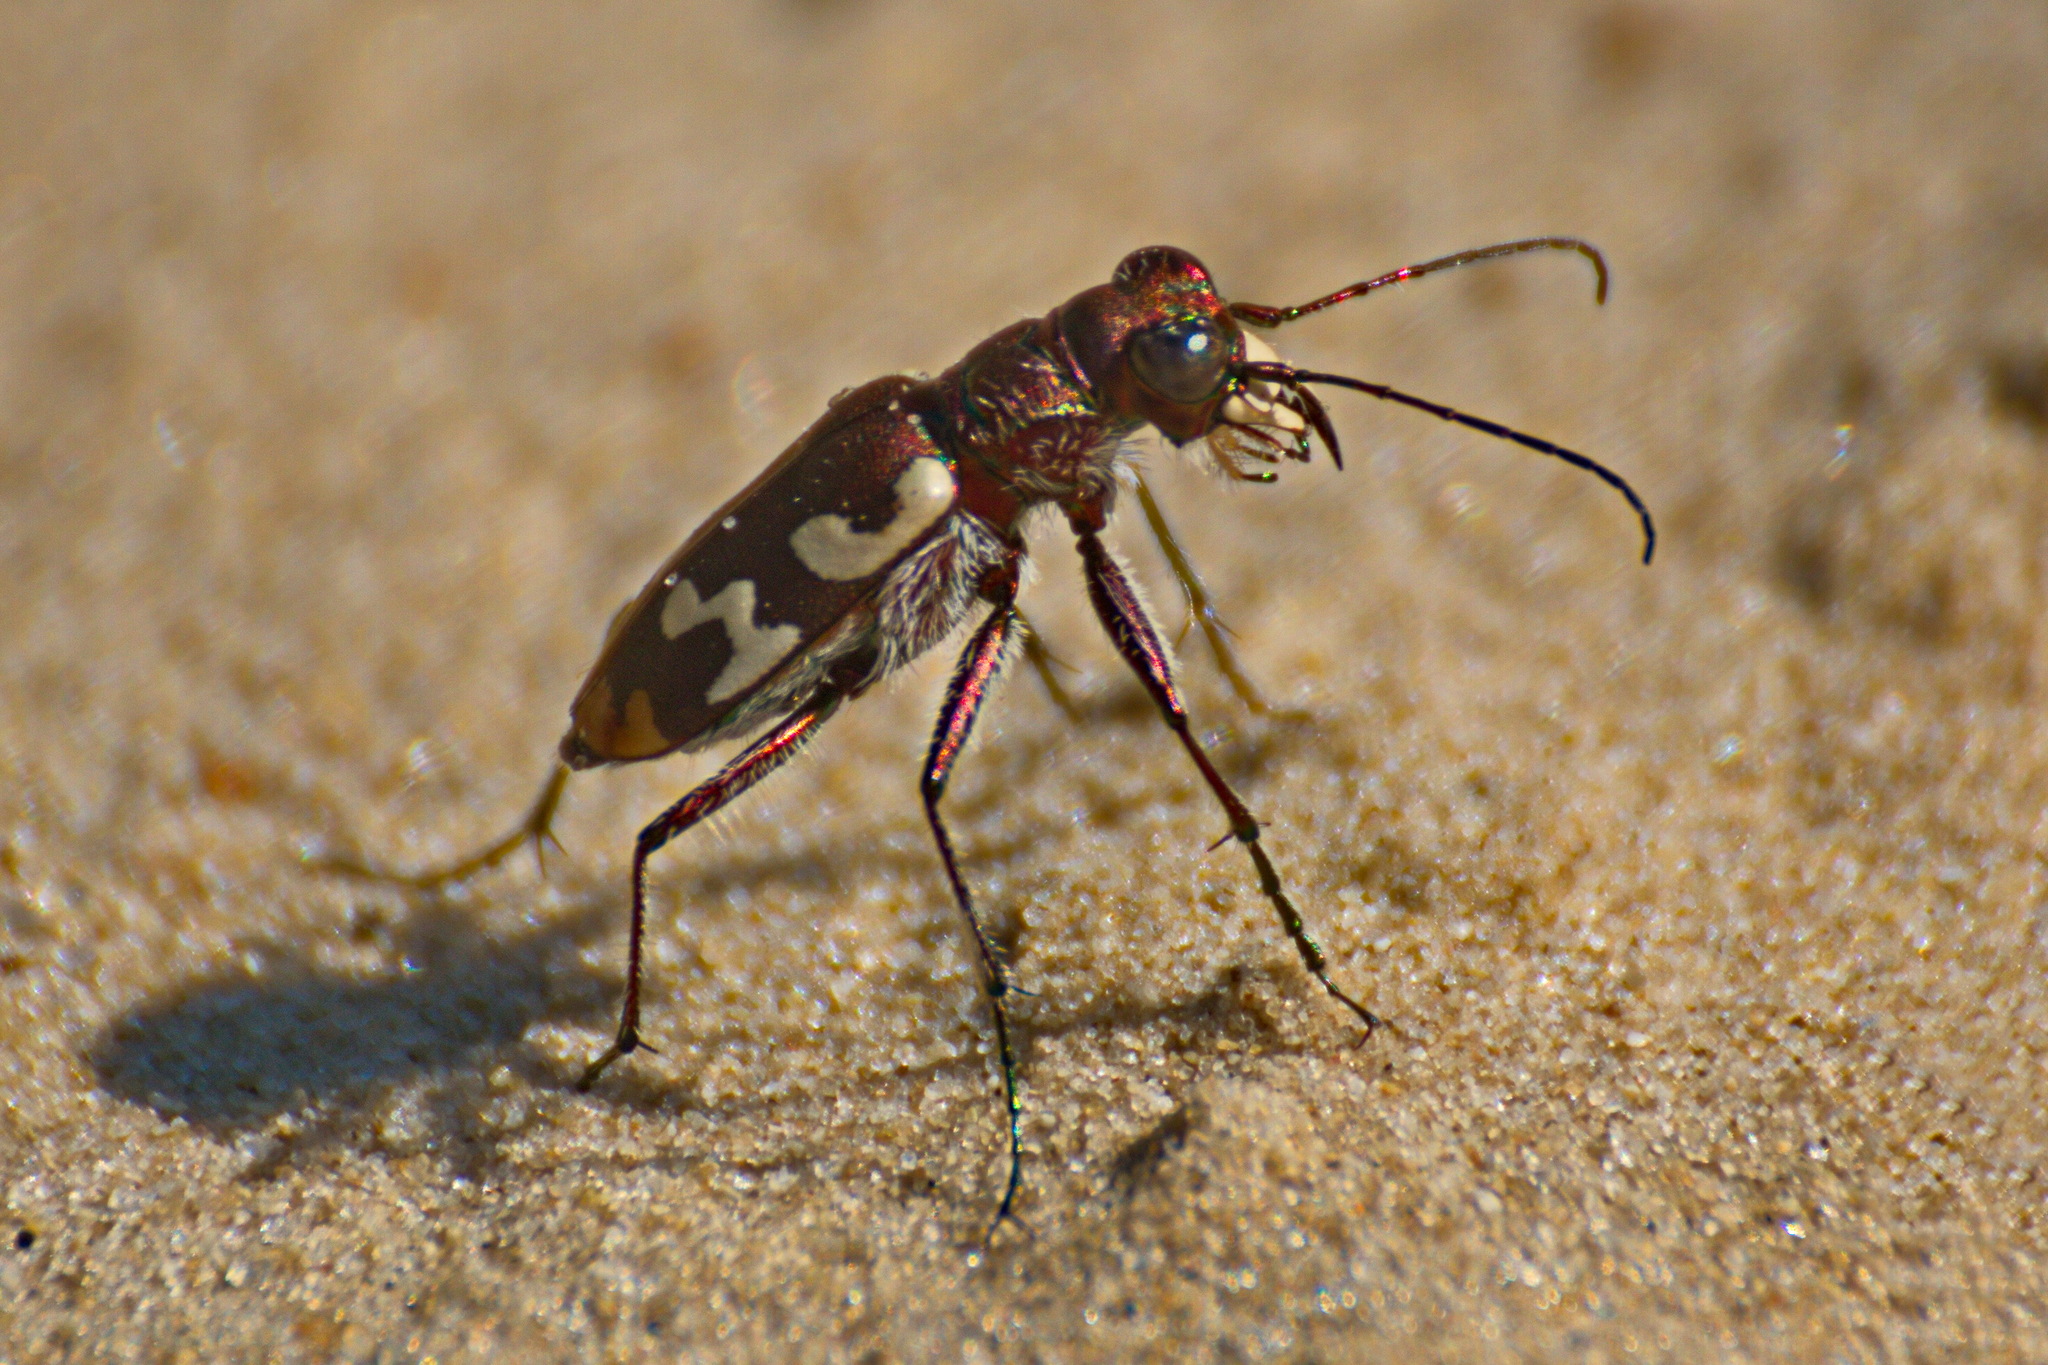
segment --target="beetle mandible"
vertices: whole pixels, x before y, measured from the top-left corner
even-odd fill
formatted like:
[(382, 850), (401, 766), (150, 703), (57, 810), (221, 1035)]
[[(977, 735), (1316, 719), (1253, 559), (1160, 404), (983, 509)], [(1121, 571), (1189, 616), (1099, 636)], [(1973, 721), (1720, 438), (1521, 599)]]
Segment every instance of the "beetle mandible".
[[(935, 378), (893, 374), (845, 392), (768, 468), (699, 527), (619, 614), (574, 702), (559, 761), (520, 827), (468, 859), (404, 881), (432, 885), (467, 877), (548, 834), (569, 770), (650, 760), (768, 731), (639, 832), (633, 855), (626, 981), (618, 1033), (578, 1081), (587, 1090), (611, 1064), (639, 1049), (647, 863), (657, 850), (790, 760), (841, 706), (981, 614), (952, 673), (922, 776), (923, 804), (945, 874), (980, 955), (995, 1034), (1007, 1124), (1009, 1170), (995, 1224), (1009, 1217), (1021, 1182), (1020, 1106), (1006, 999), (1014, 987), (980, 920), (940, 810), (949, 778), (1007, 656), (1032, 638), (1017, 605), (1027, 518), (1047, 510), (1064, 516), (1076, 539), (1090, 601), (1103, 627), (1210, 788), (1306, 969), (1371, 1032), (1380, 1020), (1336, 984), (1260, 840), (1259, 824), (1195, 739), (1159, 633), (1102, 536), (1128, 470), (1130, 437), (1149, 424), (1176, 445), (1202, 444), (1223, 473), (1242, 481), (1272, 483), (1279, 459), (1309, 460), (1313, 435), (1342, 469), (1337, 433), (1311, 385), (1338, 386), (1404, 405), (1566, 461), (1618, 489), (1640, 520), (1647, 564), (1656, 539), (1650, 512), (1623, 478), (1583, 455), (1519, 431), (1376, 383), (1289, 366), (1246, 328), (1271, 329), (1389, 285), (1472, 262), (1535, 250), (1573, 250), (1591, 261), (1601, 302), (1608, 277), (1601, 253), (1580, 239), (1547, 236), (1466, 251), (1378, 276), (1293, 308), (1224, 301), (1193, 254), (1163, 245), (1129, 253), (1108, 283), (1085, 290), (1044, 316), (1004, 327)], [(1143, 484), (1132, 478), (1143, 508), (1231, 682), (1254, 707), (1259, 704), (1228, 653), (1205, 596)]]

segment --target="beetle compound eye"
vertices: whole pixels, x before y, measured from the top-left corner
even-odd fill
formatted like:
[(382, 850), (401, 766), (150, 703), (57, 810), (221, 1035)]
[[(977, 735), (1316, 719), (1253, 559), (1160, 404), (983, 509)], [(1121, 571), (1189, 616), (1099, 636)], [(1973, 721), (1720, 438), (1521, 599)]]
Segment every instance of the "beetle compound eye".
[(1135, 335), (1131, 343), (1131, 362), (1140, 380), (1155, 393), (1173, 403), (1198, 404), (1214, 395), (1221, 383), (1229, 362), (1229, 346), (1208, 319), (1200, 318), (1166, 324)]

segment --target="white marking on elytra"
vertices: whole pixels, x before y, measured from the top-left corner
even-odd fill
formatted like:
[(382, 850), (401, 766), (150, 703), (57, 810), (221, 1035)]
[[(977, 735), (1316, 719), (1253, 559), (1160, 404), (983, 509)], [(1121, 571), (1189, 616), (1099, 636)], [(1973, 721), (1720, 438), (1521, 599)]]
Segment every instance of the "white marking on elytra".
[(722, 530), (730, 532), (735, 529), (737, 525), (737, 515), (729, 515), (722, 520), (720, 524)]
[[(1224, 421), (1241, 425), (1264, 426), (1295, 434), (1306, 431), (1307, 422), (1304, 416), (1278, 400), (1282, 392), (1281, 388), (1270, 381), (1252, 380), (1224, 404), (1220, 415)], [(1261, 363), (1280, 362), (1279, 354), (1261, 338), (1247, 333), (1244, 338), (1247, 360)]]
[(802, 636), (798, 625), (759, 626), (755, 623), (756, 589), (752, 580), (733, 580), (707, 601), (701, 599), (695, 585), (685, 579), (675, 585), (662, 609), (661, 624), (664, 635), (673, 640), (701, 622), (717, 620), (724, 626), (732, 651), (729, 662), (707, 690), (705, 700), (716, 703), (732, 696), (768, 673), (796, 647)]
[(899, 509), (887, 524), (875, 532), (856, 532), (848, 518), (834, 513), (813, 517), (797, 528), (789, 542), (798, 559), (817, 577), (831, 581), (851, 581), (872, 575), (907, 547), (950, 508), (957, 486), (944, 461), (930, 456), (915, 458), (893, 484)]

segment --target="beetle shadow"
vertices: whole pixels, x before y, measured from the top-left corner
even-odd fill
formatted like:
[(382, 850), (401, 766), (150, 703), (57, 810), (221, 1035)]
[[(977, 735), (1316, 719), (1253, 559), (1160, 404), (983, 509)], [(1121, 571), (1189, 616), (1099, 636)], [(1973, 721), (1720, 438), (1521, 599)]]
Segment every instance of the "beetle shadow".
[[(303, 945), (243, 943), (239, 962), (173, 985), (114, 1017), (86, 1044), (82, 1057), (105, 1093), (226, 1138), (264, 1128), (282, 1115), (321, 1111), (334, 1120), (375, 1104), (392, 1087), (423, 1079), (446, 1081), (506, 1065), (541, 1091), (567, 1089), (576, 1071), (522, 1041), (534, 1027), (558, 1023), (607, 1037), (616, 1026), (628, 914), (616, 887), (606, 878), (575, 886), (543, 920), (518, 933), (488, 933), (466, 903), (437, 891), (406, 891), (401, 910), (362, 915), (353, 934), (385, 966), (368, 970), (325, 965)], [(844, 865), (930, 876), (935, 897), (944, 891), (938, 858), (924, 847), (889, 848), (851, 837), (843, 841), (768, 852), (728, 848), (664, 876), (675, 895), (716, 915), (725, 901), (772, 884), (829, 884), (828, 868)], [(604, 966), (592, 967), (582, 957), (593, 945), (604, 949)]]
[[(164, 989), (107, 1022), (82, 1055), (104, 1092), (238, 1145), (262, 1144), (248, 1175), (261, 1176), (317, 1146), (351, 1142), (365, 1115), (388, 1110), (401, 1090), (428, 1142), (481, 1132), (487, 1073), (504, 1066), (539, 1092), (567, 1091), (579, 1068), (524, 1041), (536, 1026), (565, 1025), (608, 1037), (616, 1022), (626, 910), (609, 878), (573, 888), (543, 921), (517, 932), (488, 932), (466, 901), (435, 892), (412, 892), (389, 920), (366, 916), (355, 933), (385, 967), (367, 970), (329, 965), (304, 947), (270, 943), (243, 947), (240, 961)], [(769, 883), (833, 881), (826, 868), (846, 866), (926, 875), (935, 903), (946, 896), (936, 852), (919, 842), (899, 848), (851, 837), (795, 849), (722, 848), (666, 876), (685, 900), (711, 906)], [(1019, 857), (1062, 826), (1047, 816), (975, 849), (975, 859)], [(675, 1089), (629, 1086), (611, 1094), (612, 1104), (673, 1113)], [(1036, 1031), (1049, 1036), (1100, 1026), (1107, 1018), (1050, 1008)], [(1225, 1032), (1245, 1022), (1214, 999), (1161, 1010), (1231, 1020)], [(1057, 749), (1027, 744), (1009, 762), (1029, 773), (1056, 759)], [(1021, 907), (992, 916), (991, 931), (1007, 944), (1022, 929)], [(604, 967), (589, 966), (582, 955), (595, 944), (607, 948)], [(992, 801), (1005, 789), (1000, 766), (985, 785)], [(1153, 712), (1130, 706), (1127, 720), (1157, 723)], [(463, 1160), (489, 1160), (487, 1141)], [(747, 1110), (776, 1105), (758, 1097), (740, 1103)], [(267, 1135), (296, 1130), (296, 1139), (277, 1142)]]
[(283, 1114), (318, 1108), (332, 1119), (361, 1109), (392, 1084), (510, 1065), (544, 1087), (559, 1083), (553, 1063), (519, 1044), (530, 1028), (547, 1022), (594, 1024), (615, 1009), (612, 983), (576, 962), (582, 947), (618, 927), (614, 897), (593, 893), (538, 927), (512, 936), (484, 934), (470, 914), (439, 897), (371, 930), (391, 971), (369, 976), (324, 967), (303, 951), (260, 947), (245, 951), (243, 964), (192, 979), (138, 1005), (110, 1022), (85, 1049), (85, 1059), (105, 1092), (228, 1139), (265, 1126)]

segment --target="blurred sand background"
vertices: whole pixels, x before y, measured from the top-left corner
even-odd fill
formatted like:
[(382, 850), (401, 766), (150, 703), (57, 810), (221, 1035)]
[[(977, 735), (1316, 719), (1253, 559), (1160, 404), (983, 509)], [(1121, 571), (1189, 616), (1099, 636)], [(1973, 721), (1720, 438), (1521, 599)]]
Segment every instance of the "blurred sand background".
[[(884, 0), (665, 3), (16, 4), (0, 16), (0, 775), (0, 1359), (2048, 1360), (2048, 1246), (2043, 1223), (2048, 633), (2048, 7), (2007, 3), (1211, 3), (930, 8)], [(1000, 324), (1046, 310), (1154, 240), (1196, 250), (1230, 296), (1286, 304), (1439, 252), (1552, 231), (1595, 239), (1616, 270), (1604, 310), (1571, 257), (1524, 258), (1389, 292), (1280, 334), (1290, 357), (1407, 387), (1596, 454), (1637, 482), (1666, 537), (1647, 571), (1619, 500), (1557, 464), (1362, 398), (1332, 398), (1351, 459), (1242, 489), (1158, 455), (1151, 475), (1267, 690), (1307, 720), (1249, 716), (1192, 637), (1181, 654), (1192, 705), (1345, 983), (1394, 1025), (1367, 1045), (1300, 969), (1199, 783), (1088, 616), (1067, 536), (1046, 527), (1027, 604), (1071, 673), (1085, 722), (1070, 726), (1027, 673), (1009, 684), (952, 787), (953, 828), (1018, 980), (1029, 1162), (1019, 1227), (974, 1258), (1003, 1168), (978, 975), (930, 849), (915, 790), (945, 660), (848, 710), (801, 763), (656, 862), (645, 1054), (582, 1096), (571, 1085), (616, 1018), (632, 831), (712, 767), (703, 757), (577, 778), (545, 881), (528, 857), (442, 896), (315, 876), (300, 860), (330, 849), (423, 866), (500, 832), (529, 800), (611, 608), (844, 386), (899, 368), (939, 369)], [(1183, 618), (1159, 559), (1128, 515), (1119, 539), (1172, 627)]]

